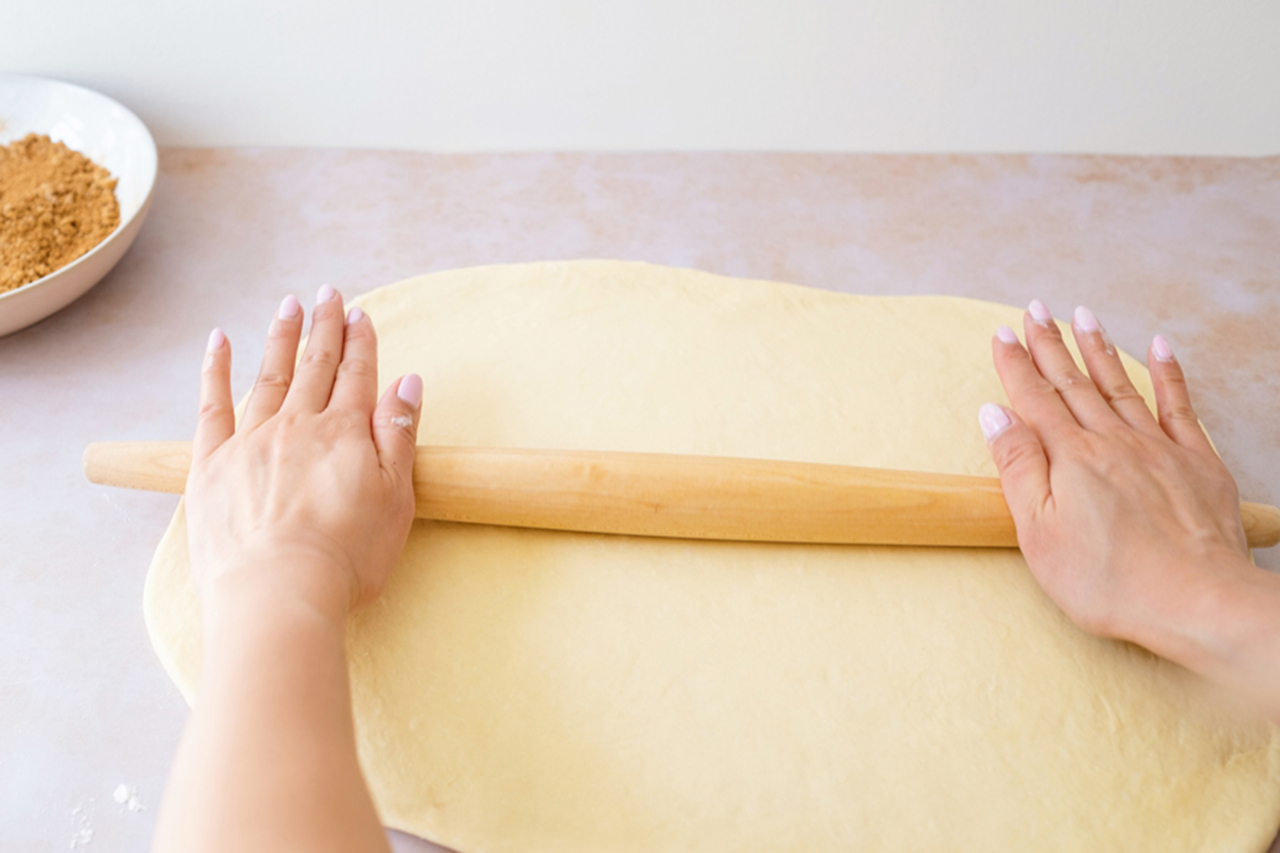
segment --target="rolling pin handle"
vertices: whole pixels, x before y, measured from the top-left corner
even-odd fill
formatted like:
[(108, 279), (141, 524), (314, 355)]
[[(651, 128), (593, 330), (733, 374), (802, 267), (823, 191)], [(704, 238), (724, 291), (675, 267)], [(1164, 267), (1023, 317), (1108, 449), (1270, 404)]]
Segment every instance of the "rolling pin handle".
[(192, 457), (192, 444), (184, 441), (158, 441), (154, 442), (94, 442), (86, 447), (82, 461), (86, 478), (97, 484), (179, 494), (183, 492)]

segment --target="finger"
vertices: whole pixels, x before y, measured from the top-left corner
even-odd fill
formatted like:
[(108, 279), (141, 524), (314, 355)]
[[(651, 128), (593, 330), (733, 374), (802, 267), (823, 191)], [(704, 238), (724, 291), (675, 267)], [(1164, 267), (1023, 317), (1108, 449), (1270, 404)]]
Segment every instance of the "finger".
[(986, 403), (979, 409), (979, 422), (999, 472), (1003, 491), (1020, 536), (1039, 518), (1051, 495), (1048, 460), (1043, 446), (1033, 430), (1015, 414), (996, 404)]
[(303, 321), (303, 309), (294, 295), (288, 295), (282, 302), (272, 322), (260, 370), (252, 390), (241, 424), (242, 429), (252, 430), (279, 411), (292, 381)]
[(1206, 435), (1192, 406), (1185, 376), (1166, 339), (1157, 334), (1148, 352), (1148, 365), (1152, 375), (1160, 427), (1176, 443), (1199, 454), (1216, 459), (1216, 455)]
[(1009, 327), (1000, 326), (993, 341), (993, 360), (1002, 385), (1014, 409), (1036, 432), (1042, 441), (1052, 443), (1061, 437), (1079, 430), (1079, 425), (1056, 390), (1039, 372), (1029, 354)]
[(199, 412), (193, 443), (193, 464), (204, 460), (219, 446), (233, 435), (235, 430), (235, 418), (230, 385), (231, 352), (229, 343), (221, 329), (214, 329), (210, 336), (202, 369)]
[(1025, 333), (1032, 358), (1041, 375), (1054, 387), (1079, 424), (1087, 429), (1098, 430), (1114, 427), (1120, 423), (1119, 418), (1102, 397), (1094, 383), (1079, 368), (1067, 348), (1056, 323), (1043, 303), (1038, 299), (1032, 301), (1024, 320)]
[(371, 319), (358, 307), (354, 307), (348, 312), (342, 356), (329, 405), (361, 413), (363, 421), (367, 422), (377, 403), (377, 345), (376, 335)]
[(343, 346), (345, 320), (341, 295), (329, 285), (324, 285), (318, 291), (312, 317), (311, 329), (303, 355), (285, 399), (284, 407), (316, 412), (323, 410), (330, 398)]
[(376, 408), (373, 418), (374, 441), (382, 467), (390, 472), (397, 480), (412, 488), (412, 469), (416, 452), (417, 432), (420, 416), (423, 387), (422, 379), (417, 374), (410, 374), (393, 383), (383, 395)]
[(1136, 389), (1127, 374), (1118, 352), (1091, 310), (1081, 305), (1074, 311), (1072, 326), (1074, 336), (1092, 380), (1100, 395), (1124, 422), (1134, 428), (1150, 434), (1158, 431), (1159, 427), (1146, 402)]

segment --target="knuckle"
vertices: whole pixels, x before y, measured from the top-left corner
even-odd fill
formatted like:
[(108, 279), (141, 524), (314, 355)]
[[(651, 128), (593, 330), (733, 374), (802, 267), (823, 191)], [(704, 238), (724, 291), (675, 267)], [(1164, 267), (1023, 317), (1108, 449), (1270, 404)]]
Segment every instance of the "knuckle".
[(1167, 391), (1171, 396), (1185, 400), (1189, 399), (1189, 389), (1185, 378), (1180, 371), (1174, 371), (1164, 375), (1161, 379), (1160, 384), (1164, 385)]
[(333, 349), (321, 346), (309, 347), (304, 354), (301, 363), (303, 367), (333, 367), (337, 365), (338, 361), (338, 355)]
[(1041, 379), (1032, 383), (1026, 388), (1026, 393), (1035, 400), (1040, 401), (1049, 401), (1058, 396), (1058, 391), (1049, 381)]
[(1207, 477), (1211, 484), (1212, 491), (1216, 498), (1231, 505), (1239, 504), (1239, 492), (1237, 484), (1224, 464), (1219, 461), (1215, 464), (1211, 464), (1207, 473)]
[(1092, 381), (1082, 373), (1077, 370), (1068, 368), (1055, 375), (1052, 382), (1062, 393), (1071, 393), (1094, 388)]
[(1139, 393), (1131, 386), (1106, 386), (1098, 388), (1102, 395), (1107, 402), (1112, 405), (1127, 404), (1133, 402), (1142, 402), (1145, 406), (1145, 402)]
[(360, 380), (377, 380), (377, 368), (367, 360), (362, 358), (347, 358), (339, 366), (340, 375)]
[(1090, 470), (1096, 470), (1108, 474), (1114, 473), (1124, 452), (1128, 450), (1123, 433), (1101, 433), (1084, 430), (1070, 451), (1070, 462)]
[(268, 371), (260, 373), (255, 382), (255, 389), (266, 389), (287, 390), (291, 381), (290, 377), (282, 373), (274, 371)]
[(1040, 454), (1040, 449), (1037, 444), (1025, 436), (1011, 436), (1006, 432), (1003, 442), (996, 442), (996, 453), (1000, 469), (1017, 470), (1034, 462)]
[(213, 416), (220, 415), (226, 413), (230, 408), (225, 402), (219, 401), (208, 401), (201, 403), (198, 413), (198, 417), (203, 420)]
[(271, 437), (273, 443), (287, 446), (300, 427), (299, 419), (296, 413), (281, 410), (270, 419), (273, 425)]
[(1198, 417), (1189, 404), (1179, 402), (1171, 405), (1165, 408), (1161, 413), (1161, 418), (1167, 422), (1180, 423), (1193, 423), (1198, 425)]
[(1037, 322), (1033, 323), (1035, 337), (1038, 339), (1046, 339), (1059, 342), (1063, 342), (1061, 331), (1056, 322), (1051, 321), (1043, 323)]
[(367, 434), (368, 428), (368, 422), (357, 413), (345, 408), (331, 412), (326, 419), (330, 429), (336, 435), (343, 435), (363, 429)]

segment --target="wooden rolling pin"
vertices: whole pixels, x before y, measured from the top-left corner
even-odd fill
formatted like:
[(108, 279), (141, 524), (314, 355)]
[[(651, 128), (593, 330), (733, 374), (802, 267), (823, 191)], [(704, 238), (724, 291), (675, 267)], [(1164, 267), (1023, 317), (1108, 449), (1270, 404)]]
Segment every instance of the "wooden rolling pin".
[[(557, 530), (697, 539), (774, 542), (995, 547), (1017, 547), (1015, 529), (998, 479), (819, 464), (733, 458), (636, 453), (440, 447), (419, 446), (413, 474), (417, 516), (434, 520)], [(181, 494), (191, 462), (191, 442), (116, 442), (89, 444), (83, 457), (86, 476), (95, 483)], [(1250, 547), (1270, 547), (1280, 542), (1280, 510), (1263, 504), (1241, 503), (1241, 516)]]

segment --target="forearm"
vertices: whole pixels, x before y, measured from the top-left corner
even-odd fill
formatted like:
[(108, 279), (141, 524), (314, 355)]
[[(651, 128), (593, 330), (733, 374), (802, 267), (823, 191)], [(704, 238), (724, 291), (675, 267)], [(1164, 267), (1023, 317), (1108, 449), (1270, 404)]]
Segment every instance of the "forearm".
[(1248, 698), (1274, 720), (1280, 722), (1280, 683), (1275, 676), (1280, 670), (1280, 577), (1258, 568), (1242, 557), (1216, 568), (1213, 574), (1188, 597), (1184, 604), (1155, 623), (1135, 632), (1132, 639), (1150, 650)]
[(386, 850), (386, 842), (362, 776), (356, 757), (344, 642), (346, 590), (308, 582), (305, 596), (295, 594), (296, 585), (234, 578), (207, 596), (204, 661), (195, 706), (174, 764), (156, 838), (156, 851), (182, 851)]

